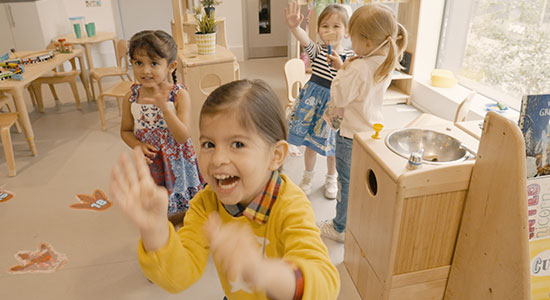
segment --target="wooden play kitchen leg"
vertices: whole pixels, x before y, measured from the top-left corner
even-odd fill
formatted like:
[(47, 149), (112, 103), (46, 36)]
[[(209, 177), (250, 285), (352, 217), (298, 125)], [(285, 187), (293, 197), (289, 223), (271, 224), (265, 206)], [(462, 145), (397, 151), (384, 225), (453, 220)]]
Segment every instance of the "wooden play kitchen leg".
[(525, 149), (523, 136), (516, 124), (495, 112), (489, 112), (486, 117), (476, 160), (473, 170), (456, 248), (445, 295), (445, 300), (465, 299), (530, 299), (530, 282), (527, 203), (525, 157)]

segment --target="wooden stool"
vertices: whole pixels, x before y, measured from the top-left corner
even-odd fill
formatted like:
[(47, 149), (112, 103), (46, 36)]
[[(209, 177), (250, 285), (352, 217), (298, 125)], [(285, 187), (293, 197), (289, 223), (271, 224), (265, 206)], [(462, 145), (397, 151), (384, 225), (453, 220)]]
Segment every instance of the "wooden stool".
[(101, 124), (101, 129), (105, 131), (105, 123), (104, 108), (105, 110), (104, 101), (104, 97), (107, 96), (116, 97), (117, 101), (117, 106), (119, 110), (119, 116), (122, 108), (122, 100), (130, 94), (131, 90), (130, 89), (134, 82), (122, 80), (110, 88), (102, 92), (101, 93), (98, 98), (98, 108), (100, 116)]
[[(0, 109), (4, 107), (4, 106), (7, 108), (8, 112), (15, 112), (17, 111), (12, 101), (9, 97), (9, 96), (0, 92)], [(15, 123), (16, 129), (16, 130), (18, 133), (22, 133), (22, 128), (18, 119)]]
[(17, 119), (19, 113), (15, 112), (13, 113), (4, 113), (0, 114), (0, 133), (1, 139), (4, 149), (7, 164), (8, 168), (8, 173), (10, 177), (16, 176), (16, 171), (13, 151), (10, 133), (10, 129)]

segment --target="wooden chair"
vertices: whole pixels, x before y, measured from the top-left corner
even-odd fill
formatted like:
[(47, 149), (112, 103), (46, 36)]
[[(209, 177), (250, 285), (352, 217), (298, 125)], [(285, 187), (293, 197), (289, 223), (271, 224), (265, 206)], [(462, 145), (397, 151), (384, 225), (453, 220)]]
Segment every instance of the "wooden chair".
[(16, 176), (16, 171), (14, 157), (13, 149), (11, 139), (10, 130), (11, 126), (15, 123), (18, 117), (17, 111), (12, 113), (0, 113), (0, 133), (1, 141), (3, 145), (5, 155), (8, 168), (8, 175), (11, 177)]
[(460, 103), (457, 109), (455, 116), (454, 123), (466, 121), (468, 113), (469, 113), (469, 108), (471, 104), (472, 100), (476, 94), (476, 92), (472, 92)]
[(284, 72), (286, 81), (287, 93), (287, 103), (284, 108), (285, 112), (291, 108), (299, 94), (300, 89), (304, 86), (307, 80), (305, 65), (302, 59), (294, 58), (287, 61), (284, 66)]
[[(37, 105), (39, 112), (44, 112), (43, 98), (42, 97), (41, 88), (42, 84), (48, 84), (53, 97), (56, 101), (60, 101), (54, 88), (54, 84), (63, 83), (68, 83), (70, 86), (78, 109), (81, 109), (80, 100), (76, 84), (76, 77), (80, 75), (80, 70), (77, 69), (76, 64), (76, 58), (74, 58), (69, 61), (71, 65), (71, 71), (64, 71), (62, 65), (59, 69), (53, 69), (50, 73), (36, 79), (27, 87), (33, 104)], [(55, 49), (54, 43), (50, 43), (45, 49), (51, 50)]]
[(124, 98), (128, 97), (131, 92), (131, 87), (134, 82), (130, 81), (122, 80), (110, 88), (104, 91), (99, 95), (98, 99), (98, 107), (101, 123), (101, 129), (104, 130), (106, 129), (105, 124), (105, 119), (104, 112), (105, 108), (104, 101), (104, 97), (108, 96), (117, 98), (117, 105), (119, 112), (119, 116), (122, 109), (122, 102)]
[[(0, 109), (4, 107), (6, 107), (9, 113), (17, 112), (17, 111), (11, 100), (8, 95), (4, 94), (0, 92)], [(18, 119), (15, 123), (16, 131), (21, 134), (22, 130), (19, 120)]]
[(127, 80), (132, 81), (128, 71), (128, 65), (129, 65), (127, 53), (128, 49), (128, 44), (126, 40), (119, 40), (116, 44), (116, 60), (117, 66), (113, 67), (103, 67), (95, 68), (91, 69), (89, 73), (90, 77), (90, 81), (92, 92), (93, 97), (95, 98), (95, 91), (93, 85), (94, 80), (98, 83), (99, 94), (102, 94), (103, 92), (101, 81), (104, 77), (115, 76), (120, 76), (121, 79), (124, 80), (124, 75), (129, 79)]

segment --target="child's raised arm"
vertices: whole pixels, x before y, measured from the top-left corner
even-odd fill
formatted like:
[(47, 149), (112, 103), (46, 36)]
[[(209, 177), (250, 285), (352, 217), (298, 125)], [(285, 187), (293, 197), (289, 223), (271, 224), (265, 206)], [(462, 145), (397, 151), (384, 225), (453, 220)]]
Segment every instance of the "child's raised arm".
[(300, 25), (304, 18), (303, 14), (301, 14), (300, 9), (300, 5), (296, 1), (292, 1), (287, 4), (287, 8), (285, 8), (285, 12), (287, 25), (294, 36), (300, 43), (303, 46), (307, 46), (311, 41), (308, 35), (300, 26)]
[(133, 151), (132, 155), (133, 165), (129, 160), (126, 154), (122, 155), (119, 161), (113, 168), (111, 174), (111, 182), (110, 191), (113, 198), (119, 205), (126, 216), (134, 222), (140, 230), (144, 246), (147, 251), (153, 251), (162, 247), (167, 243), (169, 235), (169, 228), (167, 216), (168, 200), (168, 194), (165, 188), (156, 185), (151, 176), (150, 171), (145, 162), (143, 153), (140, 147), (136, 147)]

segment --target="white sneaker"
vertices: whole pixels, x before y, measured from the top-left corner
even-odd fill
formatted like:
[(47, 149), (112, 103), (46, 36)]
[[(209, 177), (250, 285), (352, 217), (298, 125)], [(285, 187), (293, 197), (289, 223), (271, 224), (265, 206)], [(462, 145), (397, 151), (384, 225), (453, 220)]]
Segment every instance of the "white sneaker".
[(336, 199), (338, 191), (337, 180), (337, 174), (333, 175), (326, 174), (326, 178), (324, 194), (325, 198), (332, 200)]
[(317, 224), (320, 230), (321, 236), (338, 242), (343, 243), (345, 238), (345, 232), (340, 233), (335, 230), (332, 220), (325, 220), (318, 223)]
[(299, 185), (299, 186), (307, 196), (308, 195), (311, 193), (312, 185), (312, 181), (311, 183), (314, 173), (314, 171), (304, 171), (304, 173), (301, 181)]

